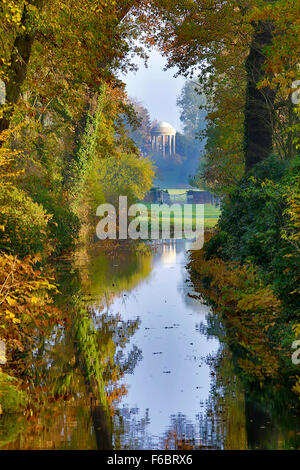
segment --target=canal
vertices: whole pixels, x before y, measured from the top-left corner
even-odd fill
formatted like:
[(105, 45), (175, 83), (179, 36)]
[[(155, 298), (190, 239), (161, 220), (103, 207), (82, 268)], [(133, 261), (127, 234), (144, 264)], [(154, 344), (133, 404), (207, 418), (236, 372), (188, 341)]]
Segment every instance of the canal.
[(37, 403), (26, 415), (6, 415), (0, 421), (0, 440), (3, 448), (10, 449), (235, 449), (294, 448), (299, 445), (299, 427), (292, 413), (282, 410), (282, 416), (274, 420), (263, 404), (253, 403), (235, 370), (231, 353), (223, 340), (226, 331), (207, 303), (196, 294), (187, 269), (189, 254), (187, 241), (172, 241), (150, 245), (121, 246), (104, 251), (95, 249), (72, 260), (63, 260), (56, 266), (61, 286), (60, 293), (56, 300), (58, 307), (66, 311), (68, 327), (55, 328), (40, 348), (21, 358), (25, 373), (32, 377), (31, 399)]

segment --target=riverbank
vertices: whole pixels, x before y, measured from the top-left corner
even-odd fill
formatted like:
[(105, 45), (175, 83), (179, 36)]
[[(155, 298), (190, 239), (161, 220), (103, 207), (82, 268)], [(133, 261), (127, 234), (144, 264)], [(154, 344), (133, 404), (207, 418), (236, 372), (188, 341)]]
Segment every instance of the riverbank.
[(192, 253), (189, 267), (199, 293), (208, 299), (217, 315), (221, 316), (226, 332), (226, 340), (234, 353), (237, 367), (246, 383), (257, 388), (257, 394), (262, 400), (264, 395), (271, 397), (281, 395), (287, 407), (299, 407), (300, 387), (300, 372), (294, 345), (299, 336), (299, 198), (299, 160), (286, 164), (272, 157), (256, 167), (255, 172), (243, 180), (223, 205), (222, 212), (218, 226), (214, 232), (208, 236), (203, 250)]

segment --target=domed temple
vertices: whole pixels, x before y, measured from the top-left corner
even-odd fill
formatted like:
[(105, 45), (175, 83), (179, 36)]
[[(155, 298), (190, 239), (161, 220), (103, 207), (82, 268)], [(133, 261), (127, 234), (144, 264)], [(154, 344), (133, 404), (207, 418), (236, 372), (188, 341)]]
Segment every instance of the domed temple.
[(151, 131), (152, 145), (152, 149), (156, 149), (157, 152), (162, 151), (164, 157), (166, 154), (166, 149), (169, 153), (169, 155), (175, 155), (176, 151), (176, 131), (173, 126), (166, 122), (160, 122), (154, 126)]

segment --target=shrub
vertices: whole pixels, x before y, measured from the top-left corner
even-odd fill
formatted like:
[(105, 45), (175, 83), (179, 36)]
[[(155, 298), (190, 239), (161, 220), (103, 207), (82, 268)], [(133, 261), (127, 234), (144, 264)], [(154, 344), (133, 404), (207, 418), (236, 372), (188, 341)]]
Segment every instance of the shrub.
[(39, 255), (22, 259), (0, 252), (0, 340), (4, 340), (7, 346), (7, 351), (9, 355), (16, 350), (23, 351), (25, 345), (39, 341), (39, 336), (41, 329), (45, 335), (47, 328), (52, 328), (54, 324), (59, 324), (61, 320), (61, 312), (52, 305), (52, 295), (58, 292), (52, 276), (43, 273), (43, 267), (38, 268), (37, 265), (41, 260)]
[(49, 222), (49, 238), (55, 255), (59, 255), (66, 251), (72, 250), (77, 242), (80, 225), (80, 221), (76, 214), (74, 214), (68, 206), (61, 193), (55, 194), (48, 190), (40, 187), (36, 187), (32, 197), (37, 202), (43, 206), (47, 213), (51, 214), (51, 219)]
[(253, 264), (260, 268), (261, 274), (272, 285), (275, 292), (284, 303), (286, 307), (285, 311), (288, 318), (295, 314), (300, 301), (299, 294), (299, 258), (300, 196), (299, 159), (289, 163), (277, 161), (273, 157), (256, 166), (251, 175), (244, 179), (230, 196), (228, 201), (224, 204), (217, 235), (211, 239), (205, 247), (207, 259), (215, 256), (245, 264)]
[(0, 226), (2, 233), (0, 241), (0, 251), (12, 252), (21, 256), (25, 256), (29, 254), (48, 252), (50, 247), (47, 244), (47, 239), (48, 223), (50, 218), (42, 206), (33, 201), (25, 192), (12, 186), (9, 186), (4, 188), (0, 188)]

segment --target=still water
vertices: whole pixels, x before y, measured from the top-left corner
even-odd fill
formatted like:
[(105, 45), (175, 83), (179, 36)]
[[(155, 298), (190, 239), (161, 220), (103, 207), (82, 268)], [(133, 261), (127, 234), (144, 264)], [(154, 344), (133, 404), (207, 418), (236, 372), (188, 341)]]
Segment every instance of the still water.
[[(185, 267), (186, 263), (185, 244), (172, 242), (159, 247), (153, 258), (153, 269), (149, 276), (130, 292), (119, 296), (107, 309), (112, 316), (120, 312), (124, 320), (140, 319), (140, 326), (129, 343), (128, 350), (134, 345), (141, 351), (141, 357), (132, 374), (127, 374), (123, 381), (129, 392), (122, 402), (119, 410), (134, 409), (135, 413), (129, 423), (129, 437), (135, 428), (135, 424), (147, 415), (147, 422), (137, 443), (139, 447), (150, 448), (160, 448), (168, 437), (173, 438), (177, 426), (184, 427), (184, 434), (190, 433), (195, 445), (200, 444), (201, 440), (199, 430), (199, 415), (209, 397), (211, 385), (210, 367), (206, 362), (206, 358), (217, 353), (219, 346), (218, 340), (208, 338), (199, 332), (200, 325), (205, 323), (205, 318), (209, 308), (188, 296), (192, 290)], [(123, 441), (125, 447), (128, 440), (125, 434)]]
[(299, 448), (300, 440), (299, 426), (293, 412), (282, 410), (282, 415), (273, 418), (263, 405), (253, 402), (235, 372), (231, 355), (222, 339), (226, 333), (208, 305), (195, 292), (186, 267), (188, 262), (188, 242), (174, 240), (153, 246), (132, 248), (124, 247), (105, 255), (101, 251), (78, 261), (75, 269), (66, 264), (57, 267), (60, 277), (62, 295), (57, 301), (61, 308), (68, 309), (71, 320), (69, 328), (55, 330), (38, 352), (33, 352), (27, 367), (34, 379), (33, 393), (40, 405), (25, 416), (5, 416), (0, 421), (0, 440), (2, 448), (11, 449), (230, 449)]

